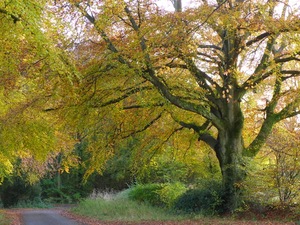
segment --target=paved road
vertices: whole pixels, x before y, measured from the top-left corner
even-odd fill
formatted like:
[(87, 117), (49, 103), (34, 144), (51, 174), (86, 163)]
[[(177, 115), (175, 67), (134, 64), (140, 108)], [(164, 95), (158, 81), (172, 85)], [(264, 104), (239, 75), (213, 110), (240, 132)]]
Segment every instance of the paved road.
[(22, 214), (23, 225), (85, 225), (80, 223), (79, 223), (74, 220), (69, 219), (60, 215), (59, 210), (56, 210), (50, 209), (48, 210), (34, 210), (24, 211)]

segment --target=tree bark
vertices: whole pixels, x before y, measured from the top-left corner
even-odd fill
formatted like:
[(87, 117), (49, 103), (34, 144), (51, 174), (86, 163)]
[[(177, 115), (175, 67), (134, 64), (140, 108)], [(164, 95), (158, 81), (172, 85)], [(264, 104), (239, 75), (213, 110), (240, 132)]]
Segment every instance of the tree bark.
[[(243, 183), (246, 177), (246, 170), (243, 158), (243, 152), (245, 148), (243, 140), (242, 133), (244, 122), (244, 117), (241, 109), (240, 104), (237, 98), (232, 98), (223, 102), (222, 113), (222, 117), (225, 122), (224, 129), (219, 129), (218, 134), (217, 143), (214, 149), (216, 153), (221, 168), (224, 193), (223, 199), (225, 206), (225, 211), (232, 212), (241, 206), (242, 202)], [(235, 97), (235, 93), (230, 93)]]
[(241, 206), (242, 201), (243, 183), (246, 177), (245, 167), (242, 154), (243, 148), (242, 141), (241, 137), (237, 137), (233, 135), (231, 130), (227, 130), (219, 133), (218, 141), (218, 145), (216, 147), (217, 157), (218, 157), (222, 174), (222, 179), (223, 183), (224, 193), (223, 199), (225, 204), (225, 211), (232, 212)]

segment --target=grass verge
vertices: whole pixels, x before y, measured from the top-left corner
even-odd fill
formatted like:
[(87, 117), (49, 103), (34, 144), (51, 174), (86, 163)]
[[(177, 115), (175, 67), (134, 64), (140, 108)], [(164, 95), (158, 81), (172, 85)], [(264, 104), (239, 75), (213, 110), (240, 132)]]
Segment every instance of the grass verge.
[(0, 211), (0, 225), (9, 225), (11, 221), (7, 218), (3, 211)]
[(156, 221), (177, 220), (181, 220), (186, 219), (184, 216), (176, 215), (161, 208), (157, 208), (144, 204), (125, 199), (120, 198), (120, 199), (107, 200), (103, 199), (88, 199), (81, 202), (76, 208), (72, 209), (74, 213), (85, 216), (90, 217), (104, 221)]

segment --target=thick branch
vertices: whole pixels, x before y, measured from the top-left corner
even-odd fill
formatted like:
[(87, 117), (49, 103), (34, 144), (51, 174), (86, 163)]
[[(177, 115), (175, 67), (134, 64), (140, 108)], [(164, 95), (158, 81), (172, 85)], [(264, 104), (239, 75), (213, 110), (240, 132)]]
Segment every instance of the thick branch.
[(182, 109), (201, 115), (207, 119), (212, 121), (212, 122), (217, 128), (221, 130), (224, 129), (223, 122), (209, 111), (209, 107), (203, 106), (205, 105), (190, 103), (192, 102), (185, 101), (177, 96), (173, 95), (165, 85), (160, 81), (158, 77), (156, 77), (154, 71), (152, 70), (147, 70), (149, 71), (145, 71), (144, 75), (145, 79), (148, 79), (159, 91), (163, 97), (164, 97), (170, 102), (174, 105)]
[[(145, 62), (147, 70), (144, 70), (143, 77), (152, 83), (158, 90), (164, 98), (165, 98), (174, 105), (185, 110), (187, 110), (198, 114), (210, 120), (214, 123), (214, 125), (220, 129), (223, 129), (222, 122), (216, 117), (212, 114), (210, 113), (208, 108), (202, 105), (198, 104), (194, 104), (190, 102), (186, 101), (185, 101), (181, 98), (172, 94), (169, 89), (156, 75), (150, 59), (149, 53), (147, 51), (147, 46), (144, 37), (140, 37), (140, 44), (141, 48), (144, 53)], [(139, 34), (139, 27), (135, 21), (129, 8), (125, 6), (125, 11), (135, 31)], [(209, 76), (206, 75), (206, 78), (209, 79)]]
[(182, 126), (189, 129), (193, 129), (196, 133), (199, 133), (205, 131), (208, 127), (210, 123), (210, 121), (208, 120), (200, 126), (194, 123), (187, 123), (177, 119), (176, 118), (172, 116), (173, 119)]
[(290, 103), (279, 112), (275, 114), (275, 109), (278, 103), (279, 99), (282, 95), (281, 91), (282, 83), (284, 79), (281, 72), (278, 73), (276, 79), (274, 86), (273, 95), (271, 100), (266, 107), (266, 118), (263, 123), (258, 135), (256, 137), (253, 141), (245, 151), (244, 153), (246, 156), (250, 156), (252, 157), (256, 155), (264, 144), (266, 142), (267, 138), (271, 132), (274, 124), (284, 119), (295, 116), (299, 114), (300, 114), (299, 107), (300, 103), (300, 99), (298, 98)]
[(187, 66), (184, 64), (177, 63), (171, 62), (170, 63), (166, 63), (168, 64), (164, 65), (170, 68), (176, 68), (187, 69)]
[(260, 61), (253, 74), (246, 80), (242, 86), (243, 89), (246, 89), (254, 86), (258, 84), (267, 78), (271, 75), (272, 75), (274, 71), (265, 72), (266, 69), (270, 66), (270, 62), (269, 61), (271, 52), (273, 48), (275, 42), (275, 38), (270, 38), (272, 39), (269, 39), (263, 55)]
[(205, 142), (207, 144), (213, 149), (215, 149), (216, 143), (217, 145), (217, 140), (208, 133), (206, 131), (208, 128), (210, 124), (210, 121), (208, 120), (200, 126), (194, 123), (187, 123), (180, 120), (172, 116), (173, 119), (183, 127), (185, 128), (192, 129), (196, 132), (199, 136), (198, 140), (201, 141), (200, 140)]
[(207, 133), (203, 133), (205, 134), (201, 134), (198, 139), (199, 140), (203, 141), (207, 144), (215, 151), (216, 151), (217, 140), (214, 137)]
[(299, 109), (300, 105), (300, 99), (298, 96), (298, 98), (291, 102), (280, 111), (277, 115), (280, 121), (281, 120), (286, 119), (294, 116), (299, 115), (300, 111)]
[(265, 119), (257, 136), (256, 137), (248, 147), (244, 149), (243, 154), (245, 156), (252, 157), (256, 156), (256, 155), (265, 143), (269, 135), (270, 134), (275, 123), (278, 122), (278, 118), (276, 118), (276, 115), (272, 114)]
[(5, 10), (0, 8), (0, 13), (5, 14), (11, 17), (12, 18), (14, 23), (15, 23), (21, 20), (20, 18), (12, 14)]
[(251, 76), (256, 76), (262, 71), (266, 69), (269, 65), (269, 61), (272, 50), (275, 43), (276, 38), (270, 38), (268, 41), (266, 46), (262, 57), (259, 64), (258, 65), (255, 70), (253, 75)]
[(293, 61), (300, 61), (300, 58), (298, 58), (294, 56), (289, 56), (291, 57), (281, 58), (276, 58), (274, 61), (277, 63), (283, 63)]
[(277, 29), (276, 32), (276, 33), (273, 31), (267, 31), (257, 36), (253, 39), (246, 42), (246, 45), (247, 47), (264, 39), (271, 36), (271, 35), (283, 33), (295, 31), (299, 31), (299, 19), (294, 19), (296, 20), (285, 21), (284, 25), (283, 23), (281, 24), (283, 26)]
[[(96, 20), (94, 16), (90, 14), (85, 10), (81, 7), (80, 6), (79, 4), (75, 4), (76, 7), (82, 12), (83, 16), (87, 18), (90, 23), (93, 24), (96, 29), (99, 33), (100, 35), (106, 43), (108, 47), (108, 49), (114, 53), (118, 53), (119, 52), (113, 43), (107, 35), (104, 30), (99, 28), (97, 25)], [(130, 66), (128, 62), (121, 56), (119, 54), (118, 58), (119, 62), (123, 63), (121, 64), (125, 64), (129, 66)]]
[(184, 58), (184, 60), (186, 63), (188, 68), (191, 73), (196, 79), (199, 86), (209, 91), (210, 95), (214, 96), (215, 95), (214, 92), (208, 83), (208, 81), (211, 85), (215, 86), (218, 92), (221, 92), (221, 87), (207, 74), (199, 69), (192, 60), (188, 58)]
[(164, 111), (160, 112), (157, 116), (144, 126), (141, 128), (129, 133), (129, 134), (122, 136), (122, 138), (127, 138), (135, 134), (140, 133), (146, 130), (157, 121), (161, 118)]
[(100, 107), (103, 107), (117, 103), (127, 98), (136, 93), (146, 90), (153, 90), (153, 87), (147, 86), (144, 87), (141, 87), (135, 88), (131, 90), (116, 98), (110, 100), (106, 102), (95, 104), (91, 107), (97, 108)]
[(284, 76), (283, 79), (284, 80), (290, 79), (291, 78), (300, 76), (300, 71), (298, 70), (282, 70), (281, 73), (283, 74), (287, 74), (291, 76)]
[(281, 89), (282, 85), (282, 78), (281, 74), (277, 74), (276, 80), (274, 86), (273, 95), (271, 100), (267, 106), (266, 107), (266, 112), (267, 116), (274, 113), (275, 107), (277, 106), (280, 96)]
[(179, 121), (179, 124), (184, 127), (186, 128), (193, 129), (197, 134), (198, 132), (199, 136), (198, 140), (200, 141), (200, 140), (205, 142), (207, 144), (213, 149), (215, 150), (215, 147), (217, 143), (217, 140), (212, 136), (208, 133), (206, 131), (210, 123), (211, 122), (207, 120), (207, 121), (200, 126), (197, 125), (193, 123), (186, 123), (182, 121)]
[(253, 39), (247, 42), (246, 45), (247, 47), (264, 39), (268, 37), (273, 33), (270, 32), (266, 32), (262, 34), (261, 34)]
[(284, 74), (299, 75), (300, 74), (300, 70), (282, 70), (280, 71), (283, 75)]
[(140, 33), (138, 24), (136, 22), (133, 17), (132, 13), (128, 7), (127, 5), (125, 8), (125, 11), (129, 19), (131, 24), (132, 24), (133, 29), (137, 32), (140, 39), (140, 45), (142, 50), (145, 54), (144, 57), (147, 67), (149, 68), (151, 63), (149, 53), (147, 53), (147, 47), (145, 38), (142, 35), (140, 38)]

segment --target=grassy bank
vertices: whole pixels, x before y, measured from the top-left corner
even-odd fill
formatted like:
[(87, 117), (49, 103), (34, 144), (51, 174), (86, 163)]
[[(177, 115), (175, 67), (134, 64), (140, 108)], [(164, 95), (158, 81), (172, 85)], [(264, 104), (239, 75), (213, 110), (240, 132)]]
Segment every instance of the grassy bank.
[[(148, 194), (152, 191), (147, 190), (146, 201), (142, 201), (132, 200), (132, 193), (136, 193), (134, 189), (128, 189), (119, 193), (111, 193), (107, 192), (101, 193), (96, 193), (81, 202), (74, 208), (72, 208), (73, 213), (101, 221), (109, 221), (118, 222), (116, 224), (120, 224), (123, 222), (131, 222), (139, 224), (147, 222), (147, 224), (196, 224), (229, 224), (233, 225), (272, 224), (300, 224), (300, 218), (297, 210), (287, 209), (266, 208), (263, 213), (255, 208), (249, 208), (232, 215), (222, 216), (219, 217), (215, 214), (208, 215), (202, 212), (204, 211), (192, 212), (183, 211), (174, 207), (173, 208), (167, 207), (164, 208), (147, 204), (143, 202), (149, 203), (151, 199), (158, 196)], [(184, 201), (189, 201), (192, 205), (195, 203), (188, 199)], [(139, 190), (138, 194), (144, 196), (143, 193)]]
[(80, 203), (77, 207), (73, 209), (73, 212), (77, 214), (98, 219), (104, 221), (143, 221), (147, 220), (156, 221), (177, 220), (181, 220), (186, 219), (182, 216), (176, 215), (161, 208), (157, 208), (150, 206), (146, 204), (139, 203), (125, 199), (116, 199), (112, 200), (98, 199), (87, 199)]

